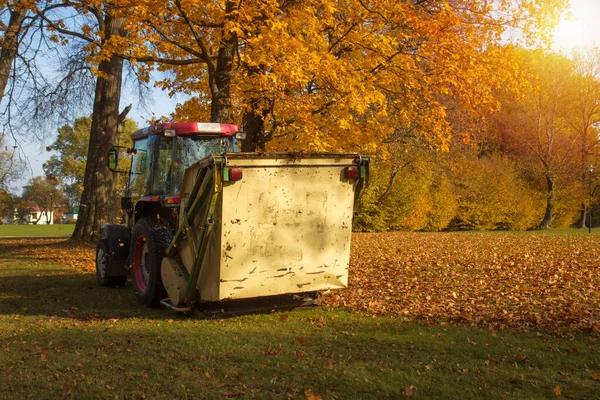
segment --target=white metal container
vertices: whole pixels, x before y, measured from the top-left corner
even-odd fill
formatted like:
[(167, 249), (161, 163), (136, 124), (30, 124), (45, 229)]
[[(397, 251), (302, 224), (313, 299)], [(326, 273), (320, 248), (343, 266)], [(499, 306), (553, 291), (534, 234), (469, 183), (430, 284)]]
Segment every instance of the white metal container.
[[(207, 250), (202, 261), (198, 286), (201, 302), (205, 302), (307, 292), (347, 287), (352, 221), (357, 180), (346, 178), (346, 168), (357, 165), (357, 154), (319, 154), (296, 157), (276, 153), (263, 155), (239, 153), (227, 156), (227, 168), (241, 168), (243, 178), (238, 181), (224, 182), (214, 204), (213, 225)], [(186, 170), (181, 193), (183, 211), (201, 166), (197, 163)], [(191, 271), (193, 263), (188, 240), (184, 240), (177, 249), (186, 270)]]

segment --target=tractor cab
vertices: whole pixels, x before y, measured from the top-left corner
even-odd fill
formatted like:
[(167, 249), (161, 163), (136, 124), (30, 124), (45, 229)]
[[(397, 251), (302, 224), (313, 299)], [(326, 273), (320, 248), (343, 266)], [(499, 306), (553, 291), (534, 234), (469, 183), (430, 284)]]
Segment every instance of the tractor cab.
[[(126, 150), (131, 158), (128, 181), (121, 204), (128, 226), (146, 215), (157, 215), (174, 224), (177, 217), (176, 212), (180, 202), (179, 193), (185, 170), (195, 162), (209, 155), (238, 152), (237, 140), (243, 133), (238, 131), (238, 125), (213, 123), (173, 122), (157, 124), (138, 130), (132, 134), (133, 147)], [(109, 160), (114, 160), (113, 166), (115, 171), (118, 158), (118, 149), (113, 149), (109, 156)]]

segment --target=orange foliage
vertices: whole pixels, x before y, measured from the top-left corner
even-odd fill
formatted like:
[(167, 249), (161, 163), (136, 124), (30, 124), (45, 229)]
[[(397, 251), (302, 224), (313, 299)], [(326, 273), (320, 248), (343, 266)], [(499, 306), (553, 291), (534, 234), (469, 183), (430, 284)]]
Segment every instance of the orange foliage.
[[(498, 46), (507, 27), (519, 29), (525, 41), (546, 32), (565, 4), (566, 0), (476, 2), (464, 0), (421, 2), (378, 0), (312, 0), (300, 2), (281, 2), (276, 0), (235, 2), (199, 2), (195, 0), (178, 0), (173, 3), (144, 0), (132, 3), (127, 9), (129, 37), (124, 45), (126, 56), (134, 61), (147, 59), (168, 60), (170, 64), (162, 64), (159, 69), (173, 73), (160, 83), (163, 88), (196, 96), (190, 100), (191, 106), (179, 107), (176, 117), (182, 119), (205, 118), (216, 96), (227, 95), (231, 106), (221, 118), (231, 121), (259, 120), (259, 133), (270, 149), (323, 150), (339, 149), (369, 152), (398, 129), (409, 129), (439, 148), (447, 148), (450, 135), (450, 125), (440, 96), (451, 96), (459, 100), (461, 107), (474, 114), (484, 114), (495, 108), (492, 91), (507, 84), (507, 74), (513, 67), (503, 48)], [(219, 88), (219, 76), (227, 81)], [(226, 47), (233, 39), (235, 47)]]

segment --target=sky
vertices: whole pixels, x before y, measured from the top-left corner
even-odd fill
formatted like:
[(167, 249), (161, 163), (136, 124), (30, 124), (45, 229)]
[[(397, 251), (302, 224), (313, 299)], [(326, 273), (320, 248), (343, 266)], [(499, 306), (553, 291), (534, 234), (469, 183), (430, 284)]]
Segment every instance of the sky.
[[(169, 98), (166, 92), (159, 89), (153, 88), (150, 93), (153, 101), (149, 102), (145, 109), (136, 105), (136, 101), (130, 93), (123, 93), (120, 109), (130, 104), (134, 105), (127, 117), (136, 122), (140, 128), (147, 126), (147, 120), (151, 119), (153, 114), (158, 117), (164, 115), (168, 115), (175, 110), (175, 107), (178, 102), (183, 102), (183, 99), (177, 99)], [(49, 136), (42, 142), (35, 141), (30, 143), (22, 143), (22, 148), (28, 160), (27, 169), (21, 178), (10, 186), (11, 192), (20, 194), (23, 186), (27, 184), (32, 177), (43, 176), (44, 174), (42, 166), (50, 157), (52, 153), (46, 151), (46, 147), (50, 145), (55, 140), (57, 132)]]
[(558, 52), (569, 54), (574, 47), (585, 47), (594, 45), (600, 45), (600, 0), (571, 0), (571, 5), (572, 19), (563, 18), (555, 31), (553, 49)]
[[(571, 0), (571, 6), (572, 18), (563, 17), (554, 33), (554, 51), (569, 54), (574, 48), (595, 45), (600, 45), (600, 0)], [(177, 101), (168, 97), (166, 93), (158, 89), (153, 89), (152, 94), (154, 101), (146, 110), (136, 107), (135, 101), (125, 94), (122, 100), (122, 109), (125, 105), (134, 104), (129, 117), (138, 123), (138, 126), (143, 127), (147, 125), (145, 121), (149, 119), (153, 113), (158, 116), (167, 115), (174, 110)], [(42, 143), (31, 143), (23, 145), (23, 149), (29, 161), (29, 168), (20, 181), (12, 185), (12, 190), (19, 193), (23, 185), (27, 183), (32, 177), (43, 175), (42, 164), (52, 155), (44, 149), (53, 142), (55, 136), (50, 136)]]

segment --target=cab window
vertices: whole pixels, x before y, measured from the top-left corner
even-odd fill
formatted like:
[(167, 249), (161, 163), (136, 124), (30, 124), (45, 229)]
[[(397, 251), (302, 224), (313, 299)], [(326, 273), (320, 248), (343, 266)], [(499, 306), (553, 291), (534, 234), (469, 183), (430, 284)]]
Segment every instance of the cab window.
[(148, 189), (149, 179), (151, 170), (150, 170), (149, 145), (149, 138), (144, 138), (136, 141), (134, 145), (135, 150), (133, 154), (129, 185), (130, 196), (134, 202), (146, 194)]

